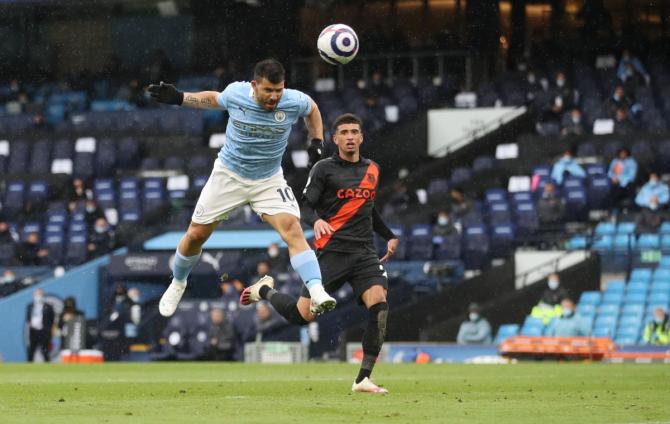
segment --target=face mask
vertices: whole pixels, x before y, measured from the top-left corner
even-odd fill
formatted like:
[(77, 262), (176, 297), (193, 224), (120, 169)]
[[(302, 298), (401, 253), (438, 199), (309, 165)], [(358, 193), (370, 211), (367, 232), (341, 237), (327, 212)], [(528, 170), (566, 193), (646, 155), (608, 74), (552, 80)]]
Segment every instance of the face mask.
[(574, 313), (574, 311), (570, 309), (567, 309), (562, 312), (563, 317), (571, 317)]
[(107, 228), (105, 227), (95, 227), (95, 232), (99, 234), (103, 234), (102, 233), (106, 232)]
[(662, 324), (664, 320), (664, 317), (660, 316), (654, 316), (654, 322), (657, 324)]
[(269, 249), (268, 252), (269, 257), (272, 258), (276, 258), (279, 254), (279, 250), (277, 249)]
[(530, 84), (534, 84), (536, 82), (536, 78), (534, 74), (529, 74), (527, 79)]
[(613, 97), (616, 101), (619, 101), (621, 97), (621, 96), (615, 93)]
[(114, 297), (116, 298), (115, 299), (116, 303), (120, 303), (124, 301), (125, 297), (126, 296), (118, 295)]
[(548, 281), (548, 285), (551, 290), (556, 290), (559, 286), (559, 281), (554, 279)]
[(39, 303), (43, 301), (43, 296), (41, 295), (35, 295), (34, 298), (33, 297), (35, 303)]
[(472, 312), (474, 313), (469, 313), (469, 317), (470, 321), (476, 321), (479, 317), (479, 315), (480, 314)]
[(444, 226), (448, 224), (449, 220), (448, 218), (444, 216), (440, 216), (439, 218), (438, 216), (438, 224), (442, 226)]
[(540, 84), (544, 90), (547, 90), (549, 86), (548, 80), (546, 78), (542, 78), (540, 81)]
[(576, 124), (580, 123), (581, 119), (580, 116), (573, 115), (572, 117), (572, 121), (575, 125)]
[(87, 206), (86, 209), (87, 212), (90, 213), (94, 212), (97, 209), (93, 206)]
[(563, 87), (565, 84), (565, 80), (561, 79), (557, 79), (556, 81), (556, 85), (559, 87)]
[(656, 203), (651, 203), (649, 207), (652, 210), (657, 210), (658, 208), (658, 204)]
[(140, 296), (134, 295), (130, 296), (129, 294), (129, 299), (135, 303), (138, 303), (140, 298), (138, 297)]

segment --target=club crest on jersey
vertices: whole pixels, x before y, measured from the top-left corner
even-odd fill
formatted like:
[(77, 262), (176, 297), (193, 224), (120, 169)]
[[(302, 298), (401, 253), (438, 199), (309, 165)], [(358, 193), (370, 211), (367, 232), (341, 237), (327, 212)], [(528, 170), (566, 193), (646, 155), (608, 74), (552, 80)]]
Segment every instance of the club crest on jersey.
[(286, 117), (286, 116), (285, 112), (281, 111), (276, 111), (274, 114), (274, 118), (276, 122), (281, 122), (285, 121)]
[(376, 177), (371, 173), (367, 173), (366, 177), (368, 181), (369, 182), (373, 184), (376, 182)]

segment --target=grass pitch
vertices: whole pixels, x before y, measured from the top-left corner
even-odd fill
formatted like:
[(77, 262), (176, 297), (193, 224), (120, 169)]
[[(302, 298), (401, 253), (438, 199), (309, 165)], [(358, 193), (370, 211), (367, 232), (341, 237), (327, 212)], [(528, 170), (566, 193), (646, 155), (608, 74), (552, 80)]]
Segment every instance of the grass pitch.
[(346, 364), (258, 365), (211, 363), (144, 363), (138, 364), (70, 365), (0, 365), (0, 423), (35, 423), (39, 422), (70, 423), (191, 423), (195, 422), (254, 423), (451, 423), (470, 422), (493, 423), (621, 423), (670, 422), (670, 365), (631, 365), (533, 363), (512, 365), (377, 365), (374, 375), (375, 380), (389, 388), (391, 395), (352, 394), (349, 390), (358, 367)]

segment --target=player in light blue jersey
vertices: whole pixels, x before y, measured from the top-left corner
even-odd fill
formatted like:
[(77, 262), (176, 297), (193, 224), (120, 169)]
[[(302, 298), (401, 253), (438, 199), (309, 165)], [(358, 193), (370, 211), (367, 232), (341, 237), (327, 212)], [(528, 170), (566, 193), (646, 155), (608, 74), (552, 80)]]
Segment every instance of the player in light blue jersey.
[[(233, 209), (247, 204), (277, 231), (288, 246), (291, 263), (311, 294), (312, 302), (310, 309), (319, 314), (333, 309), (337, 302), (324, 290), (317, 258), (307, 243), (300, 224), (300, 210), (294, 195), (284, 179), (281, 163), (292, 126), (299, 118), (303, 118), (312, 141), (308, 150), (311, 165), (321, 158), (323, 126), (318, 106), (308, 95), (296, 90), (284, 89), (285, 73), (282, 64), (269, 58), (256, 64), (252, 82), (233, 82), (221, 92), (207, 91), (192, 93), (180, 92), (172, 85), (163, 83), (150, 85), (148, 91), (157, 102), (206, 109), (221, 108), (227, 110), (229, 117), (226, 133), (226, 140), (214, 164), (213, 170), (199, 197), (188, 229), (178, 245), (172, 269), (174, 278), (159, 302), (159, 311), (164, 316), (172, 316), (185, 291), (187, 278), (200, 257), (202, 246), (211, 235), (220, 221)], [(264, 284), (274, 286), (273, 277), (266, 276), (261, 279), (263, 284), (253, 284), (242, 293), (241, 301), (246, 304), (260, 300), (259, 288)]]

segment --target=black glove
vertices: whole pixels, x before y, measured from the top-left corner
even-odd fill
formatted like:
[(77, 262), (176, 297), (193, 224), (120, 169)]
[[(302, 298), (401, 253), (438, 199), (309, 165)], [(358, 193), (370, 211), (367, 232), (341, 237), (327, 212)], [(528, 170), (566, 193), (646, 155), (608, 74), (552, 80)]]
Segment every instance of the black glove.
[(158, 102), (163, 103), (174, 105), (181, 105), (183, 101), (184, 96), (183, 92), (177, 90), (175, 86), (171, 84), (166, 84), (161, 81), (160, 84), (153, 84), (149, 85), (148, 90), (152, 98)]
[(314, 138), (311, 141), (310, 145), (307, 150), (309, 159), (308, 162), (308, 169), (311, 169), (318, 161), (322, 159), (323, 155), (323, 150), (324, 148), (322, 139)]

